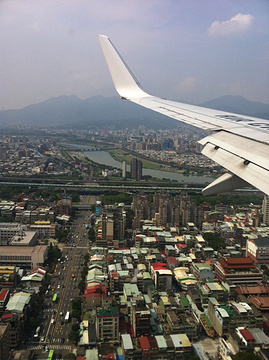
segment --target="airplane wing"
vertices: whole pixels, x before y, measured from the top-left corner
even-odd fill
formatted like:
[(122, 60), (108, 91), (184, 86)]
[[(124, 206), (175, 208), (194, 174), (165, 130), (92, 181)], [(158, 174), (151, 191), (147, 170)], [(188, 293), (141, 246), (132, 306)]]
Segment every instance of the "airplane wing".
[(104, 35), (98, 35), (103, 52), (116, 89), (122, 99), (126, 99), (145, 107), (182, 122), (210, 131), (210, 135), (198, 141), (204, 146), (202, 153), (224, 167), (230, 172), (223, 175), (219, 178), (208, 185), (203, 191), (203, 195), (210, 195), (252, 185), (269, 196), (269, 121), (263, 119), (196, 106), (168, 100), (153, 96), (144, 91), (108, 37)]

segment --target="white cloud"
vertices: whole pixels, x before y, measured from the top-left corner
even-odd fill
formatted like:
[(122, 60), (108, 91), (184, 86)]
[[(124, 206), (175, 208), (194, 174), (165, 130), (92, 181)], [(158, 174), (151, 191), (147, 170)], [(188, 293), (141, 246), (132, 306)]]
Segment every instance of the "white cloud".
[(240, 13), (233, 17), (229, 20), (222, 22), (216, 21), (212, 23), (209, 29), (209, 34), (213, 36), (223, 35), (227, 35), (237, 33), (241, 33), (248, 30), (251, 26), (254, 19), (252, 15), (248, 14), (245, 15)]

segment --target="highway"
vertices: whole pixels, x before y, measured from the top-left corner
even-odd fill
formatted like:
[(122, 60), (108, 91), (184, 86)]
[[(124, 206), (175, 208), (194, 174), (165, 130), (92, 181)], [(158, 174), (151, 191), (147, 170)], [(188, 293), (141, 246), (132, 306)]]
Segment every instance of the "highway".
[(140, 183), (132, 182), (125, 184), (120, 185), (111, 183), (109, 181), (105, 184), (101, 183), (83, 183), (79, 184), (54, 182), (56, 183), (42, 182), (35, 182), (31, 181), (27, 182), (25, 178), (23, 182), (9, 181), (4, 181), (0, 180), (1, 185), (25, 187), (30, 187), (60, 188), (71, 189), (104, 191), (105, 190), (115, 190), (120, 192), (123, 191), (142, 191), (153, 192), (161, 190), (176, 191), (184, 190), (193, 191), (200, 191), (203, 189), (200, 187), (195, 187), (193, 183), (192, 187), (185, 185), (180, 184), (176, 186), (158, 185), (153, 185), (156, 183)]

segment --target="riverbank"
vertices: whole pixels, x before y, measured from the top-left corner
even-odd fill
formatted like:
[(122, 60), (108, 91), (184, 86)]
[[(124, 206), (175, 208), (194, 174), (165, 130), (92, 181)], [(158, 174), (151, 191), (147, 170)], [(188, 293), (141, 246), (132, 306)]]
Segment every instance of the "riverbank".
[[(124, 150), (120, 149), (107, 149), (108, 152), (114, 160), (121, 162), (126, 161), (126, 163), (130, 165), (131, 163), (132, 158), (136, 158), (142, 162), (142, 167), (144, 168), (158, 170), (173, 171), (177, 172), (177, 170), (173, 169), (166, 163), (165, 163), (158, 161), (151, 161), (137, 153), (136, 152), (125, 149)], [(178, 171), (181, 172), (183, 171)]]
[[(200, 186), (204, 186), (212, 182), (213, 178), (207, 176), (199, 175), (186, 174), (181, 171), (171, 171), (170, 168), (167, 172), (167, 163), (163, 167), (159, 165), (161, 164), (156, 164), (160, 166), (158, 168), (147, 168), (143, 165), (143, 176), (150, 176), (154, 178), (163, 180), (176, 181), (182, 184), (194, 184)], [(103, 168), (106, 166), (119, 169), (122, 169), (122, 156), (119, 161), (113, 158), (108, 151), (111, 151), (112, 149), (107, 149), (95, 151), (87, 151), (84, 145), (72, 144), (70, 143), (66, 146), (73, 146), (78, 149), (81, 149), (81, 153), (88, 159), (97, 165)], [(121, 149), (117, 149), (119, 151), (115, 151), (116, 149), (113, 149), (115, 156), (123, 153), (127, 153), (127, 151)], [(130, 171), (130, 166), (127, 162), (126, 171)], [(129, 156), (134, 157), (131, 153)]]

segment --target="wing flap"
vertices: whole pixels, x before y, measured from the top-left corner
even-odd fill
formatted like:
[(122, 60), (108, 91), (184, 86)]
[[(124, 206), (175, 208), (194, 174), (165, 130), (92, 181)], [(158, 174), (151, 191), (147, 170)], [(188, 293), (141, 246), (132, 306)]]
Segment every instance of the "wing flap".
[(240, 178), (238, 176), (227, 173), (226, 173), (222, 175), (222, 176), (215, 180), (202, 190), (203, 195), (208, 196), (214, 195), (220, 193), (226, 192), (230, 192), (236, 189), (239, 189), (243, 187), (247, 187), (251, 184), (249, 184)]
[(224, 149), (216, 147), (214, 144), (208, 143), (203, 147), (202, 153), (211, 159), (224, 167), (237, 176), (244, 180), (248, 183), (264, 192), (265, 194), (269, 195), (268, 179), (269, 175), (269, 171), (253, 163), (249, 163), (241, 157), (237, 155), (231, 153)]
[(269, 147), (263, 143), (259, 143), (253, 140), (239, 136), (234, 134), (228, 133), (222, 130), (223, 131), (216, 132), (198, 141), (200, 144), (205, 145), (209, 143), (217, 147), (224, 149), (228, 152), (232, 153), (246, 161), (251, 162), (262, 168), (269, 169)]

